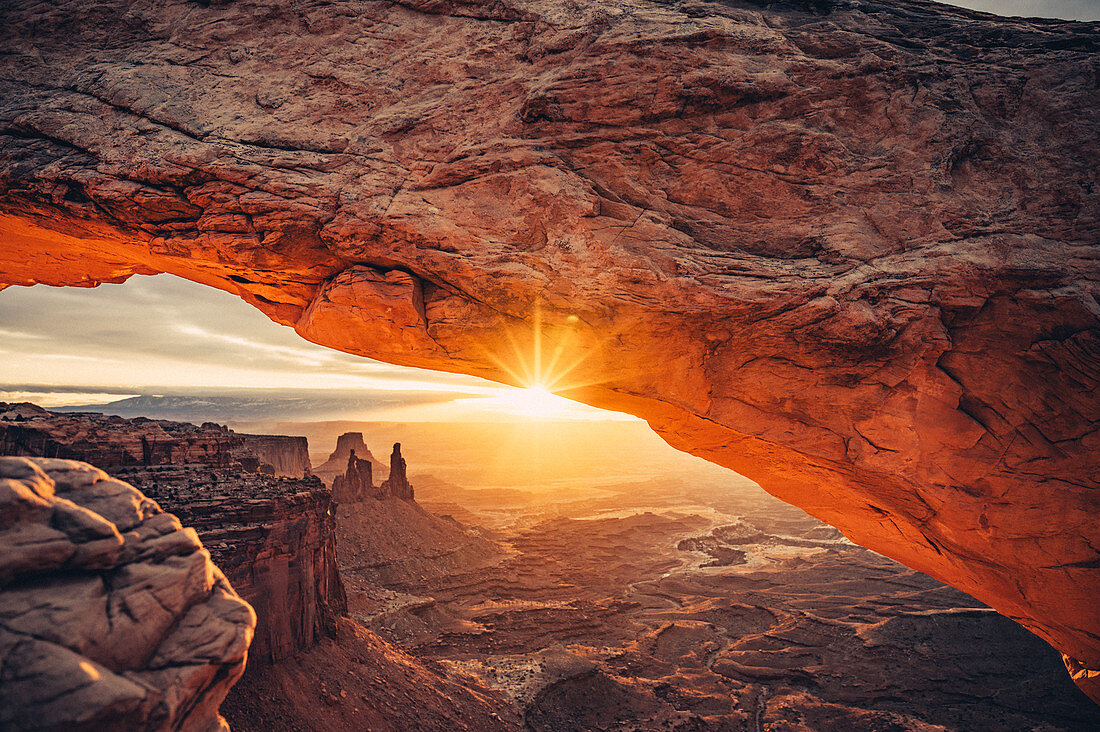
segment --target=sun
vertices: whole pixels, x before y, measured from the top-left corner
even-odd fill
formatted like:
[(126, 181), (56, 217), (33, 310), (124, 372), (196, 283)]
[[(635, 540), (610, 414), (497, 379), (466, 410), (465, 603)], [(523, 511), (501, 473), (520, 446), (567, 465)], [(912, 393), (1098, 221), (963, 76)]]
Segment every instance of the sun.
[(543, 385), (533, 385), (525, 388), (512, 389), (498, 397), (502, 408), (509, 413), (519, 416), (541, 419), (569, 416), (576, 409), (577, 405), (569, 400), (554, 394)]
[(561, 394), (575, 394), (578, 389), (594, 386), (602, 382), (581, 380), (576, 372), (600, 347), (600, 340), (578, 333), (583, 321), (576, 315), (567, 315), (550, 324), (544, 323), (541, 308), (535, 307), (530, 319), (517, 327), (505, 329), (503, 341), (496, 350), (484, 349), (486, 357), (498, 366), (512, 386), (493, 400), (501, 411), (530, 419), (591, 419), (597, 414), (603, 414)]

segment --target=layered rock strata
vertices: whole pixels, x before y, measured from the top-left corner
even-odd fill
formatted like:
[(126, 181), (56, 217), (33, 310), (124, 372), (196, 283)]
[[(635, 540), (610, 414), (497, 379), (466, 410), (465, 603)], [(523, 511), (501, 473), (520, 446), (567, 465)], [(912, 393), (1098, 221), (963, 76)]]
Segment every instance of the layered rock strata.
[(273, 663), (316, 644), (320, 638), (334, 634), (337, 616), (347, 613), (347, 602), (337, 565), (335, 504), (332, 495), (316, 477), (293, 479), (226, 471), (197, 471), (191, 466), (115, 469), (114, 473), (136, 485), (195, 529), (215, 562), (257, 614), (257, 625), (251, 653), (252, 662)]
[[(162, 501), (197, 530), (213, 560), (257, 613), (257, 627), (251, 653), (252, 662), (274, 663), (315, 645), (321, 638), (334, 636), (338, 616), (347, 614), (347, 600), (337, 565), (335, 504), (331, 493), (315, 478), (302, 481), (239, 475), (219, 475), (208, 491), (173, 492), (173, 498)], [(161, 492), (173, 485), (160, 475), (133, 479), (139, 485), (151, 480), (159, 482)]]
[(243, 670), (256, 616), (213, 563), (194, 532), (133, 487), (87, 464), (68, 460), (0, 457), (0, 727), (7, 730), (107, 729), (228, 730), (218, 713), (219, 704)]
[(235, 443), (234, 454), (240, 458), (251, 457), (257, 461), (259, 469), (267, 466), (271, 475), (297, 478), (303, 478), (312, 474), (308, 453), (308, 444), (305, 437), (295, 436), (238, 434), (230, 431)]
[(29, 403), (11, 404), (0, 402), (0, 454), (41, 456), (80, 460), (107, 467), (195, 464), (219, 468), (239, 466), (251, 472), (300, 478), (310, 475), (307, 440), (303, 437), (241, 434), (220, 425), (208, 422), (201, 425), (140, 417), (126, 418), (91, 412), (54, 413)]
[(96, 413), (54, 413), (29, 403), (9, 404), (0, 402), (0, 454), (33, 456), (80, 460), (104, 467), (151, 466), (185, 463), (217, 468), (228, 468), (233, 460), (231, 432), (222, 426), (209, 423), (198, 426), (190, 424), (143, 418), (128, 419)]
[(88, 285), (166, 271), (233, 292), (311, 341), (388, 361), (514, 380), (516, 344), (536, 333), (560, 348), (570, 397), (644, 417), (669, 443), (745, 474), (863, 544), (961, 588), (1027, 626), (1071, 657), (1074, 669), (1100, 670), (1097, 447), (1100, 440), (1098, 262), (1100, 99), (1096, 93), (1098, 24), (1000, 18), (919, 0), (679, 2), (368, 2), (264, 5), (110, 1), (98, 4), (11, 2), (0, 10), (5, 55), (0, 62), (0, 278), (6, 284)]
[[(166, 420), (126, 419), (89, 413), (55, 414), (29, 404), (0, 405), (0, 449), (17, 454), (77, 455), (135, 486), (195, 529), (217, 565), (244, 599), (254, 607), (258, 616), (251, 656), (253, 662), (274, 662), (315, 644), (321, 636), (335, 632), (337, 616), (346, 612), (346, 599), (336, 563), (335, 512), (332, 495), (317, 477), (291, 478), (265, 474), (257, 454), (275, 458), (286, 444), (293, 447), (282, 455), (308, 454), (305, 439), (261, 435), (260, 450), (254, 449), (255, 442), (211, 422), (200, 427)], [(155, 445), (148, 460), (138, 460), (140, 446)], [(301, 468), (300, 463), (286, 462), (282, 468)]]

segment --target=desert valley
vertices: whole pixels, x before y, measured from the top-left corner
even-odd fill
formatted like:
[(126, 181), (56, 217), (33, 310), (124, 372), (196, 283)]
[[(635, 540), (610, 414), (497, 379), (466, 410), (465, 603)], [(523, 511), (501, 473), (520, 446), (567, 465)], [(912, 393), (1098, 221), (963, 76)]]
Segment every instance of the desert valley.
[[(0, 453), (48, 458), (39, 467), (51, 475), (81, 459), (131, 483), (191, 528), (258, 618), (247, 669), (220, 707), (233, 730), (375, 729), (682, 730), (1088, 730), (1100, 725), (1100, 710), (1069, 681), (1058, 654), (1028, 632), (966, 595), (844, 539), (838, 531), (771, 497), (740, 476), (668, 449), (638, 423), (299, 423), (300, 437), (240, 432), (224, 427), (7, 404), (0, 407)], [(386, 458), (389, 436), (425, 460), (408, 465), (398, 444)], [(0, 602), (0, 612), (17, 626), (22, 622), (10, 603)], [(103, 662), (94, 648), (76, 647), (95, 663)], [(309, 452), (312, 444), (331, 444), (332, 453)], [(117, 601), (109, 593), (105, 613), (110, 619)], [(7, 458), (5, 476), (20, 466)]]

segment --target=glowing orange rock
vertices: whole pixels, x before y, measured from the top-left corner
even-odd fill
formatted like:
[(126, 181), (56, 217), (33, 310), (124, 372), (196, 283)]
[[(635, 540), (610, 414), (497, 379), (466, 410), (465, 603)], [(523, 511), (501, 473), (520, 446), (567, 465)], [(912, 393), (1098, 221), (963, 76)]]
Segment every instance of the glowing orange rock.
[(6, 54), (0, 67), (0, 282), (82, 285), (164, 270), (233, 292), (311, 340), (356, 354), (508, 380), (509, 334), (529, 332), (541, 311), (547, 344), (563, 344), (575, 398), (642, 416), (672, 444), (744, 473), (867, 546), (958, 586), (1024, 624), (1073, 658), (1071, 669), (1100, 669), (1099, 397), (1100, 335), (1097, 250), (1100, 97), (1095, 94), (1096, 24), (1004, 19), (922, 2), (583, 4), (562, 1), (273, 5), (257, 20), (251, 8), (164, 0), (143, 5), (61, 3), (0, 9)]

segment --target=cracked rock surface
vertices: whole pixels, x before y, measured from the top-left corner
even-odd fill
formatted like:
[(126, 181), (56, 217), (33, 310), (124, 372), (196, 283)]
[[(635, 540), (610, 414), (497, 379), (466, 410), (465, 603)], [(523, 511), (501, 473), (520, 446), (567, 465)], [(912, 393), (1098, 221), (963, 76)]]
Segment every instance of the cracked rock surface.
[(114, 479), (85, 463), (70, 460), (0, 457), (0, 727), (10, 730), (131, 729), (198, 730), (228, 729), (217, 708), (243, 669), (256, 618), (211, 561), (195, 533), (128, 484)]
[(960, 588), (1027, 626), (1070, 657), (1067, 664), (1086, 689), (1100, 668), (1100, 530), (1096, 454), (1100, 446), (1099, 141), (1098, 24), (1000, 18), (917, 0), (702, 1), (428, 0), (204, 4), (179, 0), (63, 2), (7, 2), (0, 15), (0, 283), (82, 285), (165, 271), (233, 292), (313, 342), (389, 361), (515, 381), (516, 358), (537, 331), (569, 397), (642, 416), (673, 445), (734, 469), (867, 546)]

